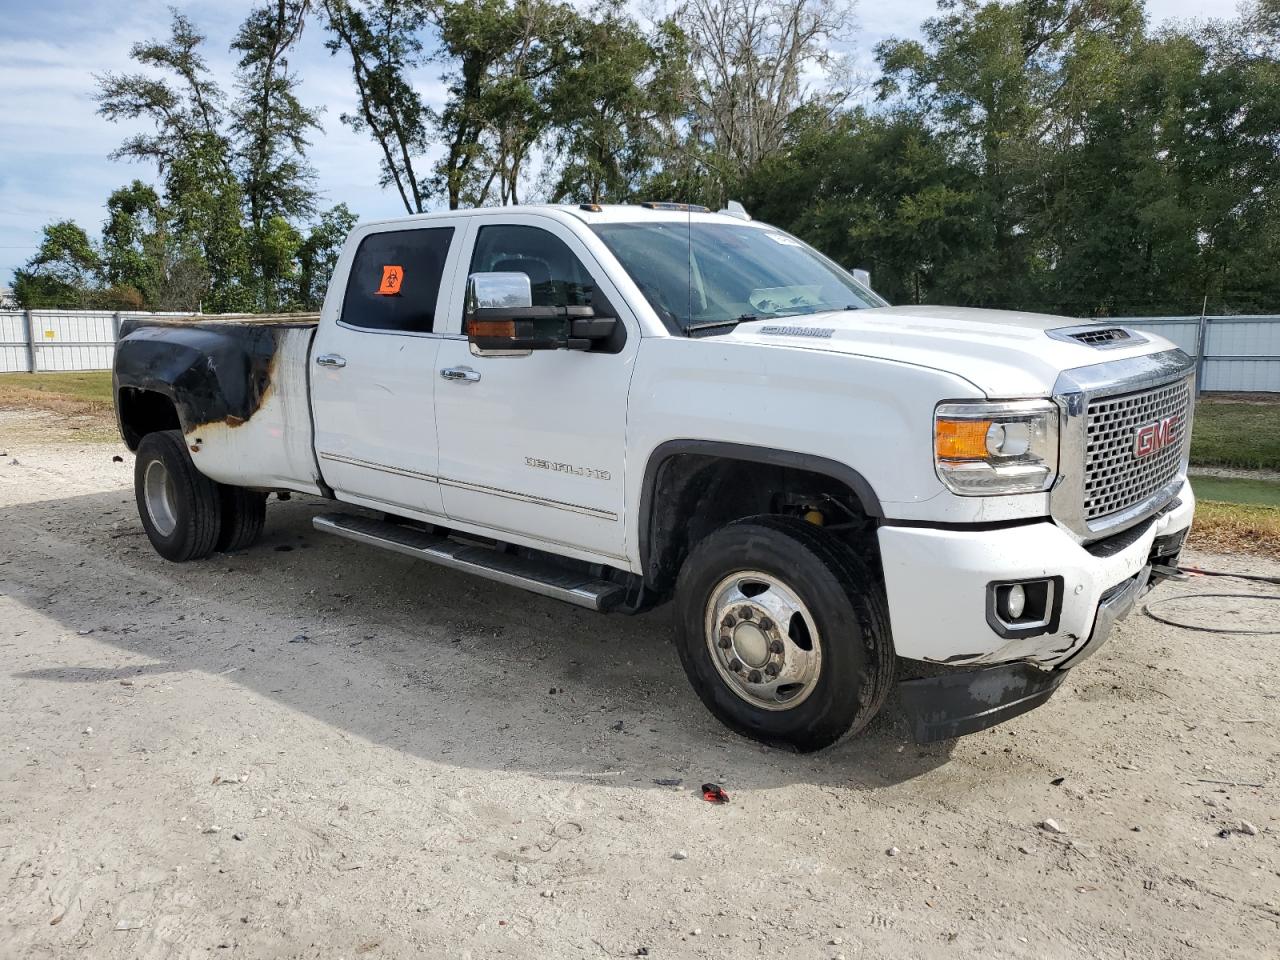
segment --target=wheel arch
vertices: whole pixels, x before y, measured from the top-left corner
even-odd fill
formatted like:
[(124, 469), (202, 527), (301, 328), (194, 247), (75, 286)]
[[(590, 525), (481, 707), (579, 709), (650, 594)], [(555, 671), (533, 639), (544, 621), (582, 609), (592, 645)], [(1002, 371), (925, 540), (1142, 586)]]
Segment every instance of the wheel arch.
[[(672, 587), (684, 558), (703, 535), (727, 522), (762, 511), (760, 504), (798, 484), (829, 496), (836, 493), (846, 508), (858, 510), (863, 518), (873, 520), (883, 517), (883, 508), (872, 486), (861, 473), (845, 464), (818, 455), (732, 442), (686, 439), (663, 442), (650, 453), (642, 479), (638, 524), (638, 549), (644, 581), (660, 593)], [(737, 483), (759, 472), (764, 468), (762, 479), (783, 485), (782, 491), (760, 483)], [(730, 496), (716, 500), (717, 491), (722, 490)]]
[(130, 386), (119, 386), (116, 395), (116, 410), (119, 429), (124, 442), (131, 451), (136, 451), (144, 436), (150, 433), (167, 430), (181, 430), (182, 426), (177, 406), (172, 396), (168, 393), (157, 390)]

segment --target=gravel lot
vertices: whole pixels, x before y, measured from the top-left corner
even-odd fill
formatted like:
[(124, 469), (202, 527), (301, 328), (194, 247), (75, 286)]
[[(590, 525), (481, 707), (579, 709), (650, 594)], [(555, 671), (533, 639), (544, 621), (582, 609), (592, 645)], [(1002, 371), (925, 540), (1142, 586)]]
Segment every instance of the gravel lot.
[[(129, 453), (118, 445), (75, 442), (51, 415), (0, 412), (0, 807), (0, 957), (648, 957), (1275, 958), (1280, 940), (1279, 637), (1193, 633), (1136, 616), (1039, 711), (956, 743), (915, 747), (893, 705), (866, 735), (813, 757), (768, 750), (728, 734), (698, 704), (679, 669), (666, 609), (633, 619), (603, 616), (315, 534), (309, 519), (332, 506), (303, 497), (269, 507), (267, 536), (251, 551), (176, 567), (153, 554), (135, 517)], [(1160, 608), (1175, 616), (1280, 628), (1275, 602), (1206, 599)], [(1164, 585), (1152, 596), (1280, 590), (1223, 578)], [(1198, 554), (1188, 563), (1279, 575), (1280, 564)], [(714, 807), (694, 791), (706, 779), (722, 783), (733, 802)]]

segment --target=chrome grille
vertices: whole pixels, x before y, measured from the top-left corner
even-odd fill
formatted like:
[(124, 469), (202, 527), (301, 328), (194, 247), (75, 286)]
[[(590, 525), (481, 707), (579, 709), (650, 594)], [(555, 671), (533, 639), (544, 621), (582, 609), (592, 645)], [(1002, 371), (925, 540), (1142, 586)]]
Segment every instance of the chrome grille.
[[(1186, 452), (1191, 416), (1190, 380), (1186, 379), (1141, 392), (1093, 399), (1088, 403), (1085, 467), (1084, 513), (1087, 521), (1109, 516), (1143, 502), (1171, 482), (1178, 474)], [(1172, 431), (1172, 442), (1151, 454), (1140, 458), (1135, 455), (1135, 437), (1139, 428), (1162, 420), (1178, 413), (1182, 416)]]

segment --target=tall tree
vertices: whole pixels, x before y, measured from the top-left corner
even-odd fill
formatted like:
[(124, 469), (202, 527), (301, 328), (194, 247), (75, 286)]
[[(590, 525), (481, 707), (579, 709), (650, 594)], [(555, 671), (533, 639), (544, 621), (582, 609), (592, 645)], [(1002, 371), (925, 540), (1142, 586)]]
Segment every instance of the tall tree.
[(230, 131), (236, 146), (236, 161), (248, 214), (254, 271), (259, 284), (261, 304), (269, 311), (277, 309), (281, 276), (278, 271), (280, 227), (276, 220), (288, 223), (315, 212), (314, 171), (305, 159), (308, 131), (320, 129), (317, 112), (302, 105), (297, 95), (298, 77), (289, 70), (288, 55), (301, 34), (310, 0), (267, 0), (246, 17), (230, 47), (241, 54), (236, 73), (237, 100), (233, 106)]
[(724, 184), (732, 182), (782, 146), (789, 118), (802, 107), (835, 110), (851, 93), (846, 72), (843, 88), (825, 86), (819, 81), (840, 64), (834, 48), (848, 36), (853, 0), (690, 0), (676, 13), (691, 45), (691, 62), (697, 78), (691, 106), (693, 139), (704, 151), (704, 160)]
[(357, 112), (341, 114), (341, 120), (358, 132), (368, 132), (380, 150), (381, 186), (394, 186), (408, 214), (426, 211), (430, 187), (416, 169), (428, 147), (427, 118), (424, 104), (411, 79), (411, 71), (421, 63), (422, 44), (418, 32), (428, 23), (422, 5), (414, 0), (322, 0), (326, 25), (332, 36), (325, 43), (332, 54), (345, 53), (349, 61), (359, 104)]
[(232, 165), (233, 149), (225, 124), (226, 99), (210, 74), (200, 49), (204, 39), (185, 16), (175, 10), (168, 40), (135, 44), (130, 55), (140, 64), (161, 73), (105, 74), (97, 77), (99, 113), (111, 121), (149, 119), (154, 131), (132, 135), (111, 156), (154, 162), (164, 183), (164, 198), (175, 233), (186, 243), (199, 250), (211, 279), (207, 305), (214, 309), (245, 309), (253, 304), (244, 284), (248, 270), (247, 244), (240, 215), (241, 188)]
[(622, 0), (605, 0), (586, 15), (574, 20), (569, 42), (563, 48), (549, 95), (558, 172), (551, 196), (556, 201), (624, 202), (633, 198), (642, 179), (651, 173), (664, 145), (676, 135), (675, 124), (689, 88), (688, 51), (683, 33), (672, 20), (661, 21), (648, 34), (626, 12)]

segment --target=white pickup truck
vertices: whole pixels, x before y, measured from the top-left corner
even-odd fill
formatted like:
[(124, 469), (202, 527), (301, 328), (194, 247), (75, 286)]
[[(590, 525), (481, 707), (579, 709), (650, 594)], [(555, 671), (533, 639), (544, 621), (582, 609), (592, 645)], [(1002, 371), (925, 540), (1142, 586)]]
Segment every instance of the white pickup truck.
[(1195, 507), (1186, 472), (1194, 390), (1192, 360), (1165, 340), (1118, 326), (994, 310), (889, 306), (858, 279), (792, 236), (742, 215), (667, 204), (591, 205), (445, 212), (359, 226), (348, 239), (319, 317), (127, 320), (115, 355), (114, 385), (120, 430), (136, 457), (136, 498), (145, 530), (160, 555), (177, 562), (249, 546), (262, 529), (267, 494), (292, 490), (363, 508), (315, 516), (317, 529), (602, 611), (633, 612), (674, 599), (679, 656), (700, 698), (729, 727), (766, 742), (814, 750), (866, 725), (901, 674), (900, 702), (919, 741), (979, 731), (1042, 703), (1158, 577), (1172, 574)]

